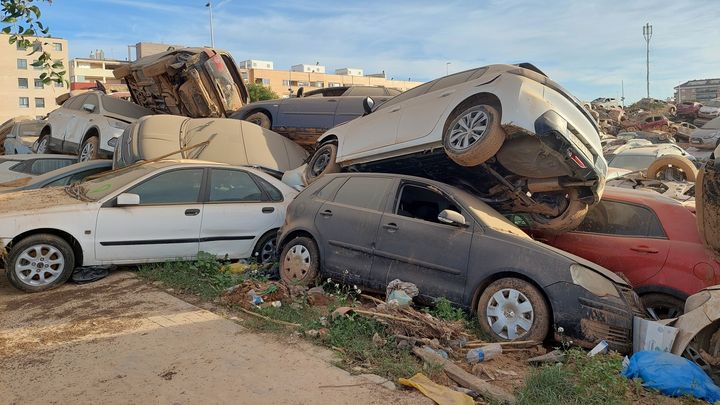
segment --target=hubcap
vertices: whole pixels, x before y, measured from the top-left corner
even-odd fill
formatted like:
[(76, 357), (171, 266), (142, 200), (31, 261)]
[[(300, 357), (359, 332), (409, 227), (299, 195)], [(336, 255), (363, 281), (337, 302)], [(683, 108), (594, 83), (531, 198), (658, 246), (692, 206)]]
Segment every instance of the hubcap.
[(94, 147), (92, 144), (88, 143), (83, 146), (79, 160), (82, 162), (90, 160), (94, 153)]
[(277, 242), (276, 238), (271, 238), (263, 245), (261, 247), (259, 251), (258, 257), (261, 263), (265, 263), (270, 262), (273, 258), (274, 253), (276, 249), (276, 242)]
[(491, 298), (488, 303), (486, 312), (488, 321), (493, 331), (499, 336), (505, 339), (514, 340), (527, 334), (530, 330), (533, 324), (534, 318), (534, 312), (532, 304), (522, 292), (511, 288), (497, 291)]
[(15, 263), (15, 273), (20, 280), (27, 285), (36, 286), (40, 286), (49, 284), (56, 280), (60, 276), (64, 269), (65, 261), (63, 254), (53, 246), (45, 244), (38, 244), (25, 249), (18, 257)]
[(313, 165), (313, 174), (318, 175), (322, 173), (328, 165), (330, 161), (330, 151), (325, 151), (318, 155)]
[(472, 111), (461, 117), (450, 131), (449, 138), (449, 142), (453, 149), (458, 150), (465, 150), (469, 148), (482, 138), (487, 131), (489, 118), (487, 114), (483, 111)]
[(290, 278), (295, 280), (302, 279), (305, 277), (310, 268), (311, 258), (310, 253), (305, 246), (297, 244), (291, 247), (285, 256), (283, 264), (283, 270)]

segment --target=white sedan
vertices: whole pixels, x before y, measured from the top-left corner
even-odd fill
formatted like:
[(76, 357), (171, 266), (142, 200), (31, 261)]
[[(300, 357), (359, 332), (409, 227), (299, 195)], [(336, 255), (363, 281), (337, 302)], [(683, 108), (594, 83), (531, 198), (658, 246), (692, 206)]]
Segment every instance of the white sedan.
[(283, 223), (287, 206), (297, 194), (295, 190), (262, 171), (251, 168), (188, 160), (154, 162), (111, 172), (90, 181), (63, 188), (26, 191), (0, 195), (0, 250), (6, 249), (5, 266), (9, 281), (19, 289), (30, 292), (42, 291), (62, 284), (70, 277), (75, 267), (158, 262), (181, 258), (192, 259), (201, 251), (234, 259), (254, 257), (261, 261), (271, 260), (274, 254), (276, 231)]

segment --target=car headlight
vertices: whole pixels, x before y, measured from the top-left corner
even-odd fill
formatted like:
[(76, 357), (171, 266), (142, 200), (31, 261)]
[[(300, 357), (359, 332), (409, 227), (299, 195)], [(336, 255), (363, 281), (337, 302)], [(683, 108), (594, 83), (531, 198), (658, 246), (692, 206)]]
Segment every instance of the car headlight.
[(130, 124), (126, 122), (114, 119), (108, 118), (108, 123), (111, 127), (122, 130), (125, 130)]
[(584, 288), (593, 294), (599, 297), (611, 296), (619, 298), (619, 294), (614, 284), (608, 279), (594, 271), (588, 268), (578, 264), (572, 264), (570, 267), (570, 271), (573, 283)]
[(118, 142), (118, 138), (116, 137), (112, 137), (114, 138), (109, 139), (107, 143), (108, 145), (109, 146), (115, 148)]

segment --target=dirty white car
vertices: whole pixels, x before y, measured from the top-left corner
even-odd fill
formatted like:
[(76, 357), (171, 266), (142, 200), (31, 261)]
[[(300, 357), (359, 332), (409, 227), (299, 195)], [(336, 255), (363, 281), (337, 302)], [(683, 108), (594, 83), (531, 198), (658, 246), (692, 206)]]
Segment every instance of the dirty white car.
[(76, 154), (78, 161), (84, 161), (96, 159), (103, 157), (108, 158), (112, 157), (116, 140), (128, 126), (137, 119), (145, 115), (154, 114), (151, 110), (121, 99), (109, 96), (99, 91), (92, 91), (69, 98), (60, 107), (49, 114), (41, 131), (37, 146), (37, 153), (46, 153), (50, 152)]
[(705, 149), (713, 149), (720, 145), (720, 116), (706, 123), (700, 128), (695, 129), (690, 135), (689, 143), (696, 148)]
[(109, 173), (90, 181), (61, 188), (34, 190), (0, 195), (0, 249), (6, 249), (5, 268), (11, 284), (24, 291), (35, 292), (55, 287), (67, 281), (76, 266), (87, 266), (159, 262), (179, 258), (192, 259), (201, 251), (234, 259), (254, 257), (261, 261), (268, 261), (274, 253), (276, 232), (284, 220), (286, 208), (297, 192), (264, 172), (250, 168), (198, 161), (179, 160), (149, 163)]
[(600, 200), (608, 167), (602, 155), (597, 122), (578, 100), (531, 64), (515, 65), (492, 65), (449, 75), (411, 89), (371, 109), (372, 99), (366, 98), (366, 115), (331, 129), (319, 138), (316, 150), (305, 171), (306, 180), (310, 182), (322, 174), (346, 170), (368, 171), (415, 175), (455, 185), (473, 193), (502, 213), (529, 213), (535, 227), (558, 231), (571, 230), (581, 222), (589, 206)]

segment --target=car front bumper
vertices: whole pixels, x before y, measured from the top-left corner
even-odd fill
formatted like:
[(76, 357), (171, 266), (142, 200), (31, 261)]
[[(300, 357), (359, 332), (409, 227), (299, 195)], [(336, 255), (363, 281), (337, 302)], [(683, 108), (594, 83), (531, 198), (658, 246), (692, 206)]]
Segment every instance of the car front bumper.
[(608, 343), (610, 349), (622, 353), (629, 353), (632, 349), (632, 328), (634, 316), (645, 317), (639, 298), (631, 288), (617, 286), (621, 298), (611, 297), (598, 297), (581, 287), (571, 283), (562, 282), (551, 285), (545, 289), (550, 298), (553, 309), (555, 331), (554, 336), (557, 341), (568, 342), (586, 348), (592, 348), (604, 339)]

